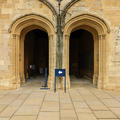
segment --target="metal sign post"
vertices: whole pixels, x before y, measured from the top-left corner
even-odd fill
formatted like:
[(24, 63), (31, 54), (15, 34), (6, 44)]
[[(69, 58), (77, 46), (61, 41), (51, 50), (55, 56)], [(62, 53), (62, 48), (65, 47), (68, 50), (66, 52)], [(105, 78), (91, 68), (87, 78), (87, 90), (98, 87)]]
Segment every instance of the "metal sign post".
[(48, 72), (47, 74), (47, 68), (45, 68), (45, 82), (44, 87), (47, 87), (48, 75), (47, 76)]
[(56, 92), (56, 77), (65, 77), (64, 82), (64, 91), (66, 94), (66, 70), (64, 69), (55, 69), (55, 75), (54, 88), (54, 92)]
[(45, 75), (44, 86), (41, 86), (43, 87), (39, 89), (43, 90), (46, 90), (51, 89), (47, 87), (48, 77), (47, 68), (45, 68)]

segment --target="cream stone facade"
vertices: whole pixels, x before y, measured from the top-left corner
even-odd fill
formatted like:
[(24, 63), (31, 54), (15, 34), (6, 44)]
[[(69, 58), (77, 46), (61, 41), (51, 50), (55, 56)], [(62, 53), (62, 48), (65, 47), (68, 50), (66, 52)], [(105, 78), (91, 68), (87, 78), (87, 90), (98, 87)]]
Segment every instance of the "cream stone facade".
[[(49, 55), (48, 62), (49, 67), (48, 86), (53, 89), (55, 74), (54, 72), (55, 68), (65, 68), (67, 77), (67, 88), (70, 88), (70, 54), (70, 41), (72, 33), (79, 30), (84, 30), (88, 32), (92, 35), (94, 43), (93, 42), (94, 50), (94, 63), (93, 68), (94, 66), (93, 77), (93, 84), (101, 89), (105, 89), (116, 90), (120, 89), (120, 14), (120, 0), (62, 0), (61, 5), (61, 36), (58, 35), (58, 20), (57, 22), (58, 14), (58, 4), (57, 0), (0, 0), (0, 89), (15, 89), (19, 88), (23, 84), (25, 84), (25, 74), (24, 63), (25, 59), (24, 54), (25, 42), (24, 44), (25, 37), (29, 32), (33, 30), (38, 29), (47, 33), (48, 37), (49, 51), (48, 49)], [(61, 66), (59, 63), (61, 59)], [(58, 39), (59, 36), (62, 39)], [(61, 58), (58, 60), (58, 56)], [(63, 86), (62, 83), (61, 81), (61, 86)]]

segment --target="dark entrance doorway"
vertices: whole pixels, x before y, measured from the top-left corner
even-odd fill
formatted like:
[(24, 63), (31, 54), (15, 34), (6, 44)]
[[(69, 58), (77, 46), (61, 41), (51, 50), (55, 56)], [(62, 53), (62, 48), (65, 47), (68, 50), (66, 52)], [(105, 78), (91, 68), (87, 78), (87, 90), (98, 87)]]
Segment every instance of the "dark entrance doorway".
[(70, 52), (69, 58), (70, 62), (69, 62), (71, 81), (77, 80), (84, 81), (85, 79), (89, 79), (90, 82), (93, 82), (93, 78), (94, 70), (94, 44), (93, 35), (89, 32), (85, 30), (81, 29), (76, 31), (75, 31), (71, 33), (70, 40), (70, 47), (69, 54)]
[[(49, 69), (48, 68), (49, 64), (49, 46), (48, 37), (47, 33), (38, 29), (35, 29), (31, 31), (26, 34), (24, 42), (24, 70), (26, 78), (26, 79), (31, 78), (29, 79), (34, 78), (38, 76), (44, 76), (45, 74), (45, 68)], [(31, 69), (32, 66), (32, 71)]]

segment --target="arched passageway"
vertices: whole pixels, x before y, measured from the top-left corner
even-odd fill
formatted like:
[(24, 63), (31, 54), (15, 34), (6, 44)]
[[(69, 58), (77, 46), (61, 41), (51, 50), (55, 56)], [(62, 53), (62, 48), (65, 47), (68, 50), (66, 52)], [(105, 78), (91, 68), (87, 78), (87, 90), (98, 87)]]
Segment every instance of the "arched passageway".
[(94, 68), (94, 44), (93, 35), (89, 32), (85, 30), (81, 29), (80, 29), (78, 30), (77, 30), (71, 33), (70, 38), (69, 55), (69, 73), (71, 77), (70, 78), (70, 79), (73, 84), (76, 80), (77, 82), (82, 81), (82, 82), (85, 81), (87, 79), (90, 81), (88, 82), (93, 82)]
[[(38, 80), (44, 79), (43, 78), (45, 75), (45, 68), (49, 69), (49, 48), (48, 37), (47, 33), (39, 29), (36, 29), (32, 30), (26, 34), (24, 41), (24, 72), (27, 80), (29, 76), (29, 79), (33, 79), (37, 77)], [(31, 65), (33, 68), (33, 70), (30, 69)]]
[[(107, 40), (107, 35), (110, 31), (110, 29), (107, 23), (102, 19), (96, 16), (88, 14), (82, 14), (70, 19), (66, 24), (64, 28), (64, 32), (63, 53), (63, 68), (67, 69), (66, 70), (67, 88), (70, 88), (71, 84), (71, 77), (70, 75), (72, 74), (79, 77), (82, 76), (86, 76), (92, 78), (92, 80), (93, 84), (99, 88), (105, 88), (105, 84), (107, 79), (107, 68), (106, 70), (107, 64), (107, 51), (108, 47)], [(79, 52), (78, 54), (78, 51), (81, 51), (81, 53)], [(77, 40), (80, 39), (82, 40)], [(79, 58), (74, 58), (77, 57)], [(86, 38), (86, 42), (85, 40)]]
[[(56, 48), (55, 43), (56, 45), (55, 41), (56, 37), (54, 25), (46, 18), (39, 15), (31, 14), (30, 15), (26, 15), (19, 18), (12, 24), (10, 30), (9, 28), (11, 35), (11, 39), (13, 46), (15, 46), (12, 52), (13, 52), (12, 57), (14, 60), (13, 67), (13, 71), (14, 77), (12, 78), (14, 82), (14, 88), (18, 88), (21, 85), (25, 83), (25, 76), (27, 69), (27, 67), (31, 64), (35, 64), (37, 73), (39, 70), (37, 69), (41, 68), (48, 67), (49, 71), (48, 80), (48, 87), (53, 89), (54, 71), (56, 63)], [(55, 46), (55, 47), (53, 47), (51, 46)], [(39, 85), (40, 87), (40, 82)]]

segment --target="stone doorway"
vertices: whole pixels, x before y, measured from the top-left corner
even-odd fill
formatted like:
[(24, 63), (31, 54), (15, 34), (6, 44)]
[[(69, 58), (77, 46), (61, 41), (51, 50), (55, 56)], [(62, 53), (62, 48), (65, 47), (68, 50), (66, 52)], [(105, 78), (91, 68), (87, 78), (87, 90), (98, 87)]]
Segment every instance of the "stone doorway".
[(94, 42), (93, 35), (89, 32), (88, 31), (83, 29), (78, 29), (80, 30), (77, 30), (71, 33), (70, 37), (69, 54), (69, 72), (71, 84), (72, 87), (75, 84), (77, 84), (81, 82), (84, 83), (93, 83), (94, 67)]
[[(45, 69), (49, 70), (49, 50), (48, 35), (47, 33), (39, 29), (35, 29), (33, 30), (32, 30), (25, 35), (24, 44), (24, 72), (26, 80), (26, 81), (35, 80), (37, 76), (37, 78), (40, 82), (41, 81), (45, 79), (44, 76), (45, 78)], [(30, 68), (30, 66), (33, 66), (34, 67), (32, 71)]]
[[(15, 21), (14, 22), (11, 26), (10, 30), (11, 34), (11, 40), (13, 41), (10, 43), (14, 45), (12, 53), (13, 52), (12, 56), (13, 60), (13, 72), (14, 76), (11, 80), (13, 85), (12, 88), (19, 88), (20, 86), (21, 85), (25, 83), (25, 76), (26, 66), (28, 66), (28, 62), (27, 64), (25, 60), (24, 62), (24, 54), (28, 53), (24, 51), (25, 45), (27, 41), (25, 39), (28, 34), (37, 34), (36, 36), (40, 36), (38, 34), (41, 34), (42, 36), (41, 40), (43, 43), (41, 44), (43, 49), (39, 51), (43, 51), (47, 48), (46, 52), (44, 53), (46, 57), (42, 59), (45, 62), (42, 62), (42, 66), (44, 63), (44, 67), (48, 67), (49, 71), (48, 82), (48, 86), (49, 88), (53, 88), (54, 72), (54, 71), (56, 64), (56, 45), (55, 40), (56, 38), (55, 29), (53, 25), (48, 19), (41, 16), (40, 15), (30, 14), (31, 15), (26, 15), (19, 18)], [(34, 36), (34, 40), (32, 41), (37, 41), (37, 39), (39, 39), (39, 37), (36, 39)], [(45, 47), (43, 46), (46, 42), (47, 45)], [(28, 37), (29, 41), (32, 37)], [(45, 38), (44, 43), (43, 41), (43, 37)], [(36, 49), (39, 49), (39, 47), (36, 47)], [(35, 63), (39, 64), (39, 62), (37, 62)], [(24, 68), (24, 64), (26, 64), (25, 66)], [(38, 45), (37, 42), (36, 44)], [(40, 56), (42, 56), (41, 54)], [(32, 58), (31, 60), (33, 60)], [(31, 64), (30, 62), (29, 64)], [(40, 65), (36, 65), (38, 66)], [(25, 59), (26, 61), (26, 58)]]
[[(70, 88), (71, 83), (70, 78), (70, 65), (69, 61), (70, 62), (69, 58), (70, 54), (69, 50), (70, 44), (70, 38), (72, 33), (76, 31), (82, 30), (87, 31), (92, 35), (94, 42), (94, 67), (93, 65), (94, 71), (93, 69), (94, 74), (90, 76), (94, 77), (93, 78), (93, 84), (99, 88), (101, 89), (106, 87), (106, 82), (108, 78), (107, 73), (107, 54), (107, 50), (108, 46), (107, 41), (107, 35), (110, 31), (109, 27), (108, 26), (105, 21), (100, 18), (93, 15), (87, 14), (82, 14), (77, 16), (73, 18), (72, 18), (66, 22), (66, 24), (64, 28), (64, 32), (63, 51), (63, 68), (67, 69), (66, 70), (67, 86), (67, 88)], [(76, 47), (75, 48), (76, 50)]]

